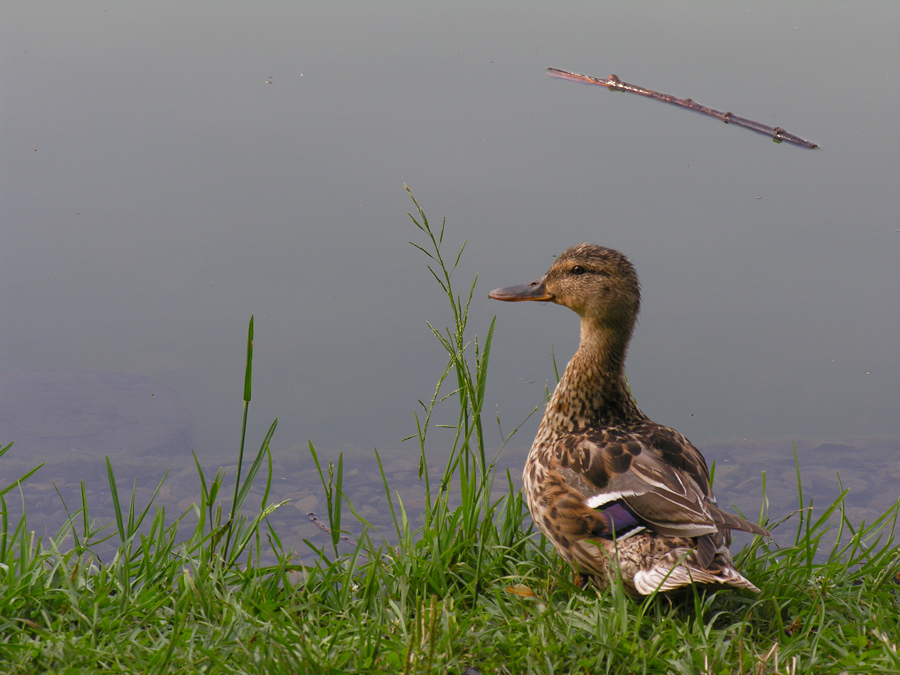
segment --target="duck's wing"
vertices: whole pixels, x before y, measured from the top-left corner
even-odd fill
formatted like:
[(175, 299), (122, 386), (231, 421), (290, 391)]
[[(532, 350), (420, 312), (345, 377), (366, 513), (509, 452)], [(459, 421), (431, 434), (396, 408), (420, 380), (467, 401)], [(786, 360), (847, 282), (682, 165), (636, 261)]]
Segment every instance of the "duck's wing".
[(561, 472), (569, 483), (584, 495), (587, 506), (603, 511), (614, 505), (624, 504), (642, 525), (659, 534), (670, 536), (699, 537), (718, 534), (723, 529), (737, 529), (763, 535), (768, 534), (764, 529), (719, 509), (709, 487), (707, 467), (702, 456), (683, 436), (665, 427), (654, 425), (649, 429), (628, 430), (612, 427), (573, 434), (564, 440), (565, 450), (561, 455)]
[(682, 435), (670, 428), (653, 423), (647, 423), (641, 434), (648, 439), (648, 445), (642, 458), (636, 462), (636, 471), (641, 472), (646, 464), (654, 464), (657, 468), (660, 461), (663, 466), (662, 471), (667, 476), (674, 473), (675, 477), (697, 488), (693, 496), (701, 501), (704, 508), (719, 529), (738, 530), (766, 537), (771, 536), (769, 532), (755, 523), (728, 513), (717, 506), (717, 501), (711, 489), (709, 472), (705, 460), (699, 450)]

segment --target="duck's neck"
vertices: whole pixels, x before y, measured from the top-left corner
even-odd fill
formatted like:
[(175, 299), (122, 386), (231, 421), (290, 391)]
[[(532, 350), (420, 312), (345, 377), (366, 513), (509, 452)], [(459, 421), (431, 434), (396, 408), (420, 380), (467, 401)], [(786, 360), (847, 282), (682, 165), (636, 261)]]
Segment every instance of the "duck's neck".
[(574, 431), (582, 428), (632, 423), (642, 421), (646, 419), (631, 396), (625, 379), (624, 366), (627, 347), (631, 336), (630, 327), (626, 330), (604, 326), (583, 318), (581, 328), (581, 339), (579, 348), (569, 363), (548, 405), (543, 424), (554, 427), (560, 431)]

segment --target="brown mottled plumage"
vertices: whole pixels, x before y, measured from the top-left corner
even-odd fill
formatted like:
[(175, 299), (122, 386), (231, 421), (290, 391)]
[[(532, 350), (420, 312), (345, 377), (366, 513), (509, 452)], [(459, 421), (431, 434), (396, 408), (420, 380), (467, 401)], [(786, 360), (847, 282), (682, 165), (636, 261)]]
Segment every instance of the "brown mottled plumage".
[(528, 284), (491, 291), (490, 298), (506, 301), (549, 301), (569, 307), (581, 316), (581, 342), (550, 400), (525, 466), (522, 485), (534, 521), (555, 545), (561, 556), (582, 573), (593, 577), (604, 587), (615, 572), (608, 567), (610, 559), (616, 557), (622, 579), (629, 591), (642, 596), (695, 583), (716, 584), (759, 591), (735, 569), (729, 547), (732, 529), (768, 536), (766, 529), (718, 509), (710, 487), (708, 467), (701, 453), (680, 433), (650, 421), (633, 400), (624, 377), (624, 360), (640, 306), (640, 287), (632, 263), (618, 251), (583, 243), (562, 253), (545, 276)]

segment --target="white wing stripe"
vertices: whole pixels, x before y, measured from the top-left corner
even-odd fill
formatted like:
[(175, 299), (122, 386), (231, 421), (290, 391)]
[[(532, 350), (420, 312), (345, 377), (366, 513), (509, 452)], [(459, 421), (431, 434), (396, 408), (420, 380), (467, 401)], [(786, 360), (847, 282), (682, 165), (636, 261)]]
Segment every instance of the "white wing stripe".
[(606, 492), (594, 495), (586, 499), (587, 506), (594, 509), (601, 507), (607, 504), (618, 500), (624, 497), (636, 496), (640, 493), (633, 491), (626, 491), (622, 492)]

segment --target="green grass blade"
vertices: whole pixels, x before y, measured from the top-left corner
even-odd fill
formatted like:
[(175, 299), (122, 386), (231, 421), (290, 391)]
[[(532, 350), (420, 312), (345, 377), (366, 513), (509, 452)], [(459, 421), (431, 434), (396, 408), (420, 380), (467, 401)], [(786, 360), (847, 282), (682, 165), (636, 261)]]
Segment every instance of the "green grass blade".
[[(14, 481), (1, 489), (0, 490), (0, 498), (12, 490), (15, 489), (21, 485), (45, 465), (45, 461), (29, 470)], [(0, 450), (0, 457), (13, 446), (12, 442)]]
[(249, 470), (239, 492), (232, 511), (234, 513), (239, 513), (246, 498), (253, 486), (253, 483), (264, 460), (269, 451), (269, 444), (278, 424), (277, 417), (270, 426)]
[(114, 472), (108, 456), (105, 461), (107, 472), (108, 482), (110, 489), (111, 498), (115, 514), (117, 528), (120, 539), (123, 543), (127, 540), (125, 523), (120, 502)]
[(247, 403), (251, 401), (252, 381), (253, 342), (254, 338), (254, 316), (251, 314), (248, 331), (246, 364), (245, 371), (243, 400)]

